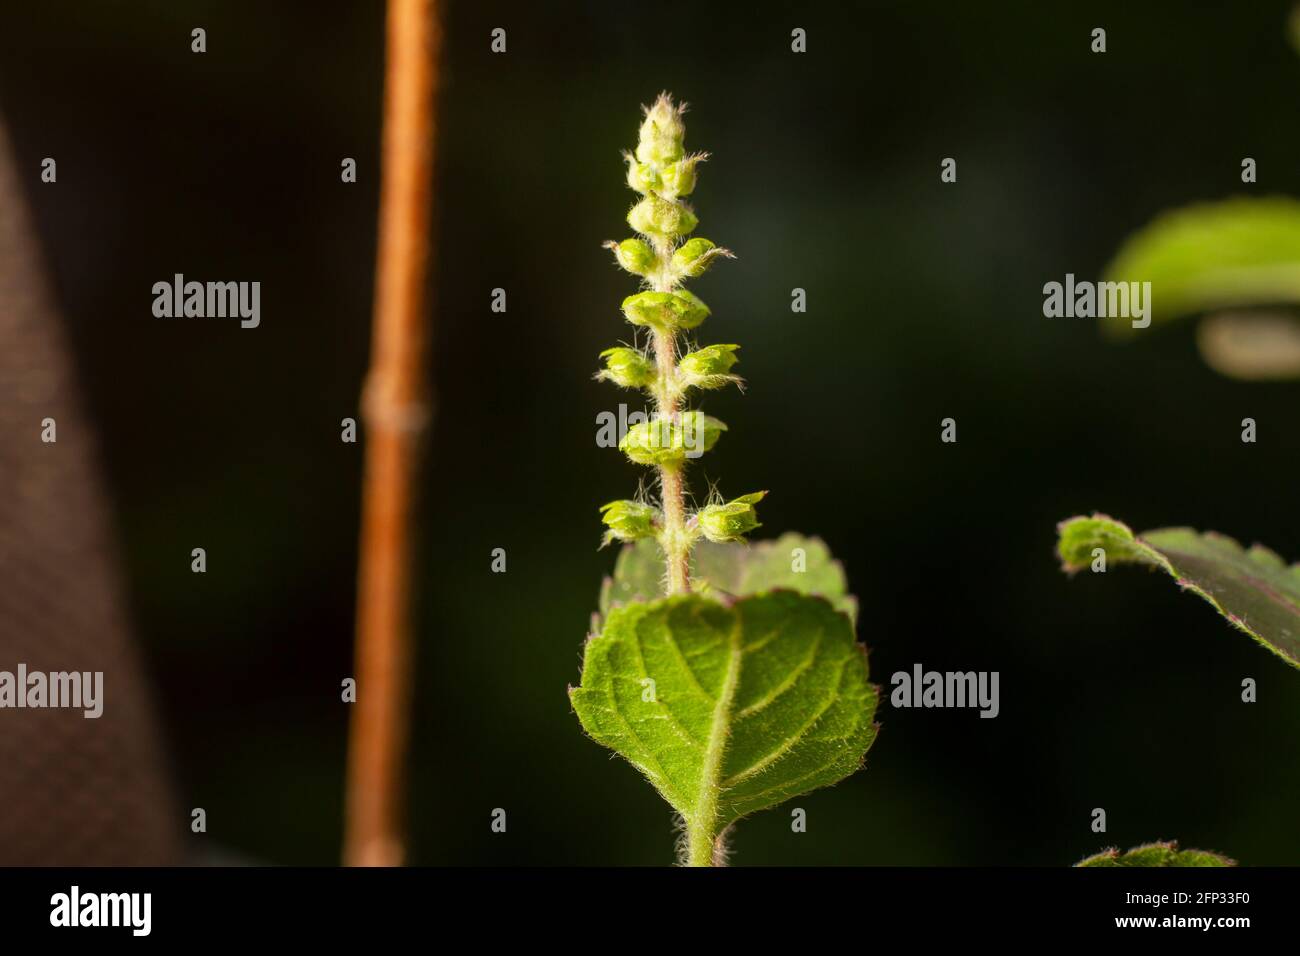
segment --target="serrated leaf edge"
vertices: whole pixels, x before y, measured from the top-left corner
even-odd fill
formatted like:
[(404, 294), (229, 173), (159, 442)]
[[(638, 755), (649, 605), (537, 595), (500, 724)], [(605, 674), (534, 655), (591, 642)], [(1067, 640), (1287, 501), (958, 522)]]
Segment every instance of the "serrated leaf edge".
[(1150, 849), (1159, 848), (1168, 850), (1175, 855), (1192, 854), (1215, 858), (1220, 861), (1220, 866), (1237, 867), (1239, 862), (1221, 853), (1193, 848), (1182, 850), (1178, 849), (1178, 840), (1163, 841), (1157, 840), (1149, 843), (1139, 845), (1122, 852), (1116, 847), (1110, 847), (1084, 858), (1073, 865), (1074, 868), (1086, 868), (1095, 866), (1102, 861), (1114, 861), (1117, 867), (1135, 867), (1140, 865), (1121, 862), (1126, 858)]
[[(714, 844), (711, 852), (716, 861), (726, 857), (725, 836), (736, 823), (757, 811), (740, 812), (720, 830), (715, 829), (718, 797), (726, 788), (726, 782), (720, 779), (728, 732), (732, 716), (731, 707), (739, 680), (743, 647), (739, 646), (741, 617), (737, 616), (731, 635), (732, 655), (727, 675), (710, 726), (709, 740), (706, 745), (706, 771), (702, 776), (701, 797), (709, 799), (706, 806), (713, 823), (709, 828)], [(818, 602), (832, 613), (845, 619), (852, 637), (852, 644), (878, 708), (881, 688), (870, 680), (869, 649), (858, 637), (855, 619), (822, 595), (805, 593), (790, 588), (778, 587), (742, 595), (719, 598), (716, 593), (663, 596), (650, 601), (629, 602), (633, 605), (662, 603), (667, 604), (693, 599), (709, 600), (729, 609), (741, 601), (761, 598), (777, 594), (788, 594), (798, 599)], [(660, 795), (664, 795), (649, 770), (595, 738), (580, 722), (584, 735), (626, 761), (651, 781)], [(866, 766), (865, 750), (857, 759), (855, 768), (838, 781), (808, 790), (803, 793), (834, 786)], [(674, 808), (681, 819), (684, 845), (690, 841), (691, 822), (679, 808)], [(588, 645), (601, 639), (607, 620), (601, 622), (602, 631), (589, 633), (583, 647), (584, 662)], [(867, 750), (876, 743), (881, 724), (873, 719)], [(578, 686), (569, 685), (566, 690), (571, 712), (577, 714), (571, 698), (582, 682)], [(689, 847), (683, 845), (683, 857), (689, 856)], [(630, 605), (611, 605), (611, 611)], [(697, 802), (696, 817), (700, 815)], [(801, 794), (790, 794), (790, 799)]]
[[(1074, 522), (1091, 520), (1108, 522), (1127, 538), (1139, 556), (1136, 560), (1123, 554), (1112, 559), (1114, 564), (1141, 563), (1162, 569), (1171, 576), (1182, 590), (1194, 593), (1212, 606), (1231, 625), (1249, 636), (1263, 647), (1292, 666), (1300, 669), (1300, 661), (1293, 658), (1253, 629), (1241, 617), (1226, 610), (1214, 596), (1192, 581), (1181, 576), (1162, 552), (1147, 542), (1124, 523), (1107, 515), (1095, 512), (1090, 516), (1075, 516), (1057, 524), (1058, 542), (1066, 526)], [(1180, 526), (1160, 529), (1156, 531), (1187, 531), (1209, 540), (1227, 543), (1244, 555), (1265, 553), (1282, 560), (1274, 551), (1258, 543), (1247, 550), (1235, 539), (1214, 531), (1198, 532), (1192, 527)], [(1077, 564), (1071, 562), (1057, 549), (1065, 573), (1072, 575), (1086, 567), (1087, 563)], [(1300, 568), (1300, 562), (1289, 566), (1289, 572)]]

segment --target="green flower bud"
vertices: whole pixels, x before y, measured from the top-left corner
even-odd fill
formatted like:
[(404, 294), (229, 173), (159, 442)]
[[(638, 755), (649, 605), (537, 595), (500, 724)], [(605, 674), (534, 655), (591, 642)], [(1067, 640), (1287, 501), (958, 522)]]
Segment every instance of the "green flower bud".
[(646, 116), (640, 128), (636, 156), (641, 162), (664, 166), (677, 161), (683, 156), (685, 128), (681, 118), (681, 108), (674, 105), (669, 95), (661, 94), (652, 107), (646, 111)]
[(629, 500), (620, 500), (607, 503), (601, 507), (601, 519), (609, 527), (603, 538), (602, 547), (606, 546), (613, 540), (630, 541), (655, 536), (658, 520), (658, 512), (647, 504)]
[(676, 465), (688, 458), (696, 458), (713, 447), (727, 426), (720, 421), (696, 410), (681, 414), (679, 423), (659, 418), (630, 427), (618, 447), (633, 461), (645, 465)]
[(636, 204), (628, 213), (627, 220), (634, 230), (644, 235), (667, 238), (673, 238), (690, 233), (698, 225), (698, 219), (686, 205), (668, 201), (654, 195), (649, 195)]
[(727, 427), (724, 423), (697, 410), (693, 410), (680, 414), (681, 423), (682, 441), (687, 458), (696, 458), (713, 447)]
[(639, 464), (655, 466), (684, 459), (684, 454), (673, 447), (676, 430), (670, 421), (654, 419), (648, 422), (640, 423), (629, 428), (620, 442), (619, 447), (632, 461)]
[(730, 382), (739, 381), (739, 377), (728, 374), (738, 359), (734, 353), (740, 346), (733, 344), (721, 344), (708, 346), (683, 356), (678, 365), (684, 384), (705, 389), (722, 387)]
[(650, 164), (637, 162), (635, 157), (627, 155), (628, 164), (627, 183), (634, 191), (644, 194), (660, 191), (663, 187), (659, 168)]
[(718, 256), (732, 258), (731, 252), (716, 246), (712, 241), (702, 238), (692, 238), (681, 245), (672, 255), (672, 265), (680, 274), (691, 277), (700, 276), (711, 264)]
[(664, 168), (659, 176), (662, 185), (656, 190), (665, 198), (674, 198), (689, 195), (694, 190), (697, 178), (696, 166), (706, 157), (702, 154), (696, 154), (682, 159)]
[(698, 297), (686, 290), (680, 290), (674, 293), (662, 292), (644, 292), (635, 294), (624, 299), (622, 309), (627, 320), (634, 325), (647, 326), (660, 331), (691, 329), (699, 325), (709, 315), (710, 310)]
[(596, 374), (598, 379), (608, 380), (624, 387), (643, 387), (651, 385), (657, 378), (657, 369), (653, 361), (636, 349), (624, 347), (615, 347), (604, 350), (599, 356), (605, 360), (605, 369)]
[(722, 505), (708, 505), (696, 514), (697, 527), (704, 537), (713, 542), (723, 542), (736, 540), (760, 526), (753, 506), (765, 496), (765, 491), (746, 495)]
[(610, 242), (605, 243), (605, 247), (613, 250), (618, 264), (627, 271), (635, 275), (646, 276), (657, 264), (657, 257), (649, 245), (642, 240), (631, 238), (625, 240), (620, 243)]

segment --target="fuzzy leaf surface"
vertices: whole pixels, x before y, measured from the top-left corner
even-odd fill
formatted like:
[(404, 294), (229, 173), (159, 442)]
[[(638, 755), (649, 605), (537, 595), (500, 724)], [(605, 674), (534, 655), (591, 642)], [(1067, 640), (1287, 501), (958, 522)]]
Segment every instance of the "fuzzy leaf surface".
[(1234, 540), (1213, 532), (1200, 533), (1190, 528), (1159, 529), (1136, 535), (1122, 522), (1100, 515), (1070, 518), (1059, 526), (1058, 552), (1066, 571), (1072, 573), (1090, 567), (1093, 549), (1103, 547), (1109, 564), (1136, 563), (1168, 572), (1182, 588), (1197, 594), (1216, 608), (1229, 622), (1296, 667), (1300, 667), (1300, 564), (1287, 565), (1275, 552), (1258, 544), (1246, 549)]
[(1236, 866), (1236, 861), (1220, 854), (1195, 849), (1179, 850), (1176, 841), (1147, 843), (1122, 853), (1113, 847), (1078, 862), (1076, 867), (1227, 867)]
[(869, 683), (865, 648), (856, 641), (850, 620), (824, 600), (781, 590), (743, 598), (729, 605), (696, 594), (612, 608), (602, 632), (586, 644), (581, 686), (570, 689), (571, 702), (585, 730), (598, 742), (618, 752), (644, 774), (689, 825), (701, 822), (715, 835), (737, 819), (803, 793), (838, 782), (858, 769), (875, 736), (876, 688)]

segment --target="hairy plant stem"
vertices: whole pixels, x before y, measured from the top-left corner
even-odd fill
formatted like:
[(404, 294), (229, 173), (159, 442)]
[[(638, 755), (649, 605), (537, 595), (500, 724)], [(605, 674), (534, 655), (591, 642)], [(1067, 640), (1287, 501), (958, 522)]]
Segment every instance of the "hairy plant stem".
[[(684, 464), (666, 464), (659, 467), (662, 512), (664, 523), (660, 540), (666, 563), (667, 595), (684, 594), (690, 591), (689, 568), (691, 541), (686, 529)], [(655, 392), (657, 419), (679, 424), (679, 393), (676, 387), (677, 367), (676, 332), (656, 329), (653, 334), (653, 345), (660, 383)], [(655, 292), (672, 292), (676, 285), (669, 267), (673, 249), (669, 240), (655, 240), (654, 249), (660, 267), (652, 283)]]
[(702, 823), (687, 827), (686, 858), (683, 864), (688, 867), (727, 867), (727, 833), (715, 835), (709, 825)]
[(665, 466), (660, 468), (661, 492), (665, 527), (661, 541), (665, 554), (668, 581), (667, 594), (684, 594), (689, 592), (689, 565), (690, 541), (685, 529), (684, 484), (681, 466)]
[(706, 867), (714, 865), (715, 849), (715, 841), (709, 826), (705, 825), (693, 825), (687, 828), (687, 856), (686, 865), (690, 867)]

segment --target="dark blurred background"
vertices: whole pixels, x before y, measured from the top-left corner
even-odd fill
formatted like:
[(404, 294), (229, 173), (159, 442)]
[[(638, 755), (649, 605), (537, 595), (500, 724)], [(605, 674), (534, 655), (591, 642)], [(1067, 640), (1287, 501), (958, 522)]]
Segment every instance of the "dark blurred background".
[[(633, 492), (641, 471), (594, 441), (596, 415), (629, 397), (590, 379), (600, 350), (628, 337), (617, 304), (636, 287), (599, 245), (629, 235), (620, 151), (634, 145), (640, 106), (664, 88), (690, 102), (687, 146), (712, 152), (694, 199), (703, 234), (739, 255), (693, 285), (713, 308), (705, 339), (742, 343), (747, 392), (710, 395), (704, 406), (732, 429), (692, 478), (732, 494), (768, 487), (763, 530), (821, 534), (848, 569), (876, 681), (913, 666), (1001, 672), (1001, 714), (881, 709), (882, 732), (862, 774), (803, 799), (809, 832), (791, 834), (788, 807), (745, 821), (733, 842), (737, 864), (1068, 864), (1103, 847), (1171, 837), (1255, 864), (1300, 863), (1300, 676), (1160, 576), (1132, 569), (1068, 580), (1054, 561), (1055, 521), (1098, 508), (1141, 528), (1190, 523), (1300, 557), (1300, 502), (1295, 494), (1300, 384), (1236, 384), (1201, 364), (1189, 321), (1112, 345), (1088, 319), (1044, 319), (1041, 286), (1068, 273), (1095, 279), (1121, 240), (1165, 207), (1242, 192), (1300, 194), (1300, 59), (1286, 42), (1287, 3), (740, 4), (450, 3), (439, 143), (434, 379), (439, 405), (425, 474), (411, 796), (413, 863), (665, 863), (673, 858), (670, 812), (636, 772), (584, 737), (565, 699), (610, 550), (599, 551), (598, 504)], [(185, 838), (249, 862), (328, 864), (338, 860), (347, 713), (338, 686), (350, 673), (361, 447), (339, 441), (366, 367), (376, 216), (383, 24), (378, 2), (6, 3), (0, 23), (0, 98), (101, 449), (136, 625), (182, 806), (207, 809), (208, 834)], [(196, 280), (261, 280), (262, 323), (153, 318), (151, 285), (179, 271)], [(1259, 184), (1241, 186), (1242, 157), (1258, 159)], [(58, 185), (38, 181), (42, 157), (58, 159)], [(959, 443), (939, 443), (940, 419), (957, 419)], [(357, 158), (359, 183), (340, 183), (341, 158)], [(207, 548), (208, 573), (190, 573), (190, 548)], [(1240, 703), (1240, 681), (1258, 680), (1259, 703)], [(940, 183), (939, 162), (957, 158), (958, 183)], [(1091, 808), (1107, 809), (1108, 833), (1090, 832)], [(790, 53), (792, 28), (807, 29), (808, 53)], [(1245, 416), (1258, 420), (1258, 444), (1239, 441)], [(207, 29), (207, 54), (189, 52), (194, 26)], [(492, 28), (507, 30), (508, 53), (489, 52)], [(793, 287), (807, 289), (808, 313), (790, 313)], [(1088, 50), (1095, 26), (1108, 31), (1105, 55)], [(508, 810), (508, 833), (489, 830), (495, 807)], [(507, 289), (508, 312), (489, 310), (494, 287)], [(496, 547), (507, 549), (508, 573), (489, 570)]]

